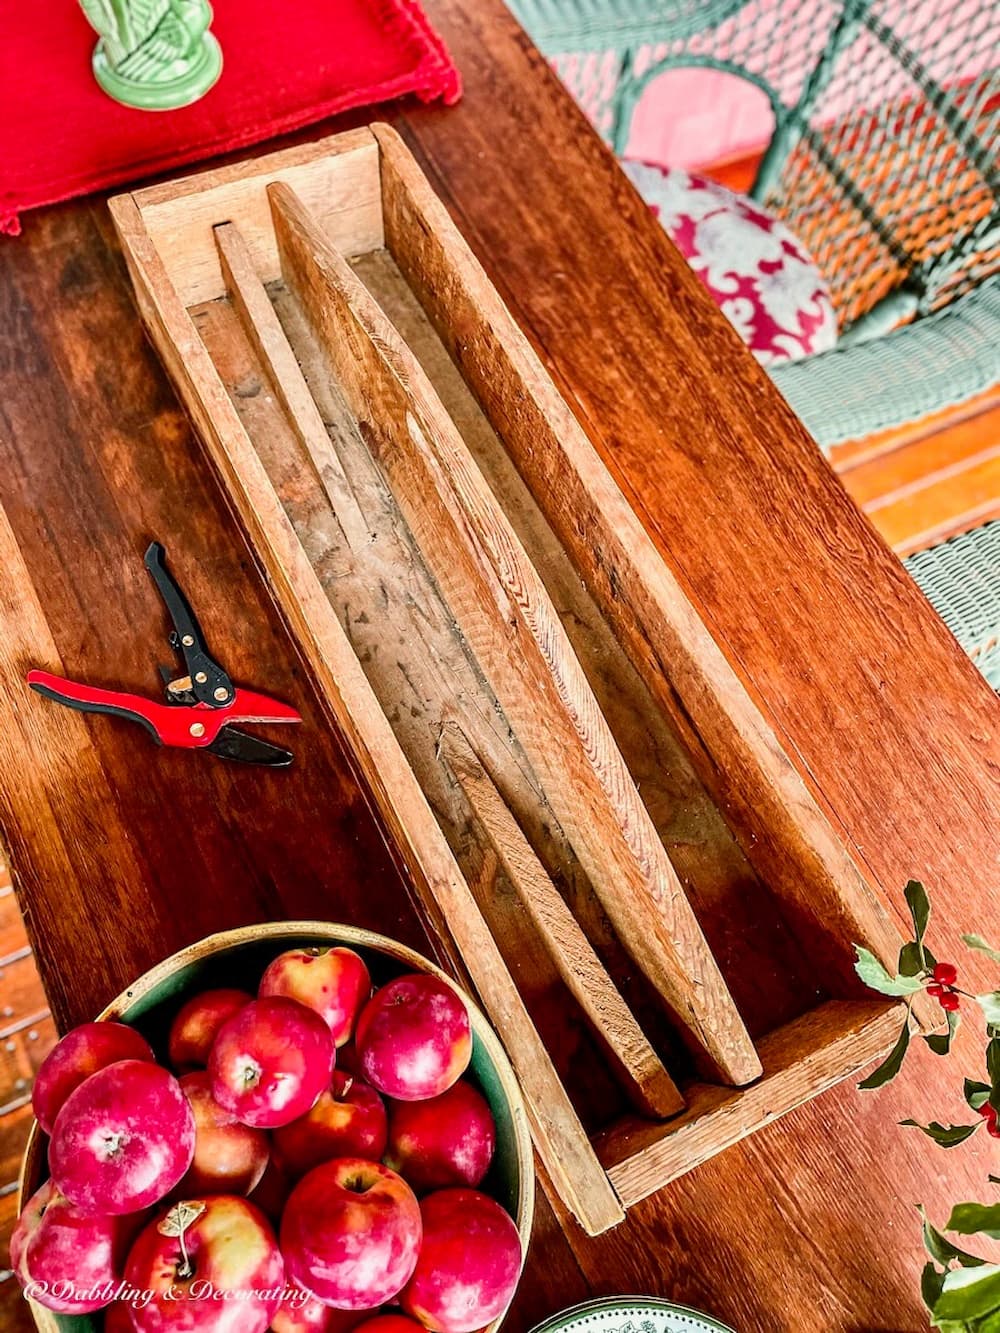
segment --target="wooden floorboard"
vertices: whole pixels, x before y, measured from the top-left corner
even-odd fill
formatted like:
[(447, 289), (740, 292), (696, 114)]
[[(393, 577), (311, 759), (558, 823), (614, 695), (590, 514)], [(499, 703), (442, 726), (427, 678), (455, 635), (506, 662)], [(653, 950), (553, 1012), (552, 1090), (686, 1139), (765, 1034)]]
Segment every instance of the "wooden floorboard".
[(5, 1333), (27, 1333), (35, 1327), (9, 1268), (9, 1240), (17, 1216), (17, 1182), (21, 1159), (32, 1119), (30, 1096), (34, 1076), (43, 1058), (58, 1038), (6, 868), (0, 860), (0, 1328)]

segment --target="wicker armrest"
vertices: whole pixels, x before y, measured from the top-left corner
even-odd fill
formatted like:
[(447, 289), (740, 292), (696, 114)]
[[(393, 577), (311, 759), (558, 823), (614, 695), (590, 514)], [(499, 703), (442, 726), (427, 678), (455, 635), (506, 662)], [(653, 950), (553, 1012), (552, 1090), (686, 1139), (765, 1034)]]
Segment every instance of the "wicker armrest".
[(1000, 382), (1000, 278), (994, 278), (938, 312), (870, 342), (835, 349), (804, 360), (775, 367), (770, 373), (777, 387), (823, 448), (901, 425), (972, 398)]

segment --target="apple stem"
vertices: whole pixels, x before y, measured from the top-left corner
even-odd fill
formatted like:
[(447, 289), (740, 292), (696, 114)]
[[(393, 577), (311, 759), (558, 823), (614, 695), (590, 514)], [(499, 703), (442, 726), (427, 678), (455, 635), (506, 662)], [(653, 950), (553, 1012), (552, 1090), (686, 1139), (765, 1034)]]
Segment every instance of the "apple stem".
[(194, 1269), (187, 1251), (185, 1241), (186, 1226), (180, 1229), (178, 1236), (181, 1252), (181, 1263), (178, 1269), (177, 1276), (183, 1280), (193, 1277)]

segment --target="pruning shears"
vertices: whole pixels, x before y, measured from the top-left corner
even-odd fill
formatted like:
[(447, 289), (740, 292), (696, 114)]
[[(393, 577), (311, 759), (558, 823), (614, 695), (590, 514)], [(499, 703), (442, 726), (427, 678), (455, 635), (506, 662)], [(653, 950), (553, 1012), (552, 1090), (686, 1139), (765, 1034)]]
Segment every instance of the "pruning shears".
[(234, 723), (299, 723), (302, 717), (295, 709), (266, 695), (234, 685), (228, 674), (208, 653), (198, 622), (184, 594), (168, 570), (163, 545), (153, 541), (145, 553), (144, 562), (164, 600), (174, 628), (168, 636), (170, 645), (183, 658), (185, 673), (175, 678), (171, 669), (160, 667), (165, 684), (166, 703), (129, 693), (100, 688), (62, 678), (39, 668), (28, 672), (27, 683), (41, 695), (80, 712), (99, 713), (126, 718), (144, 726), (158, 744), (189, 749), (203, 749), (225, 759), (282, 768), (292, 763), (292, 752), (240, 730)]

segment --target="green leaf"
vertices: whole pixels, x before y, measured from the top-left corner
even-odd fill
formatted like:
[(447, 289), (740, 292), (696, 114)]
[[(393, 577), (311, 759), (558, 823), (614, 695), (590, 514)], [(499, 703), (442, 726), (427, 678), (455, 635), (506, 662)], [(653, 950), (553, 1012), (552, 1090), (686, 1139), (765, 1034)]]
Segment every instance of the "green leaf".
[(897, 1041), (887, 1057), (873, 1072), (858, 1085), (858, 1089), (866, 1091), (882, 1087), (893, 1079), (900, 1071), (910, 1041), (909, 1024), (909, 1013), (904, 1018), (903, 1028)]
[(1000, 990), (974, 997), (982, 1009), (987, 1025), (1000, 1025)]
[(946, 1126), (938, 1122), (932, 1122), (925, 1126), (911, 1119), (907, 1119), (899, 1122), (903, 1126), (918, 1128), (942, 1147), (949, 1148), (959, 1145), (971, 1136), (979, 1127), (980, 1122), (970, 1125), (954, 1125)]
[(896, 997), (911, 995), (923, 988), (923, 981), (918, 977), (898, 975), (893, 977), (870, 951), (855, 944), (857, 958), (855, 969), (858, 975), (866, 985), (884, 995)]
[(923, 884), (915, 880), (910, 880), (904, 890), (904, 896), (910, 911), (914, 926), (916, 943), (921, 942), (926, 929), (930, 913), (930, 903)]
[(968, 1320), (990, 1315), (1000, 1307), (1000, 1265), (984, 1264), (978, 1267), (952, 1269), (945, 1275), (942, 1294), (934, 1308), (935, 1319)]
[(928, 1221), (922, 1205), (918, 1205), (918, 1212), (921, 1216), (923, 1241), (927, 1252), (939, 1263), (947, 1268), (953, 1260), (966, 1267), (975, 1267), (983, 1265), (985, 1261), (958, 1248)]
[(985, 953), (995, 962), (1000, 963), (1000, 950), (997, 950), (990, 945), (979, 934), (963, 934), (961, 937), (964, 943), (971, 948)]
[(964, 1235), (984, 1234), (994, 1239), (1000, 1239), (1000, 1204), (987, 1205), (971, 1202), (957, 1204), (953, 1209), (945, 1229)]
[(926, 971), (932, 970), (936, 963), (936, 959), (929, 949), (922, 943), (912, 941), (903, 945), (899, 953), (897, 968), (898, 972), (904, 976), (914, 976)]
[(925, 1305), (929, 1311), (933, 1311), (934, 1307), (941, 1295), (943, 1288), (943, 1282), (946, 1270), (943, 1271), (937, 1268), (933, 1262), (928, 1262), (922, 1271), (921, 1280), (921, 1294)]
[(960, 1015), (957, 1010), (947, 1011), (947, 1028), (945, 1032), (930, 1034), (924, 1037), (925, 1042), (934, 1053), (941, 1056), (947, 1055), (951, 1049), (951, 1044), (959, 1025)]
[(1000, 1040), (992, 1036), (986, 1048), (986, 1062), (987, 1070), (992, 1086), (996, 1086), (1000, 1080)]
[(963, 1091), (965, 1099), (970, 1108), (978, 1111), (988, 1100), (990, 1095), (990, 1085), (966, 1078), (964, 1082)]

